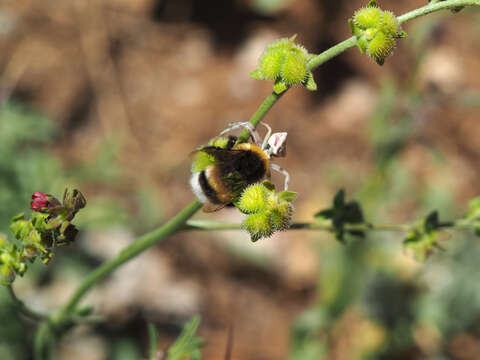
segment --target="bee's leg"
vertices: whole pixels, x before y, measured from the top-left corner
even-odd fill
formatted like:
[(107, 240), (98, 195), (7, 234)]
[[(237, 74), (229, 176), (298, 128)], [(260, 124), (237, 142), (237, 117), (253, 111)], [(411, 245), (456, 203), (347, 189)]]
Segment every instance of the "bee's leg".
[(287, 190), (290, 178), (290, 177), (289, 173), (278, 165), (273, 163), (270, 163), (270, 168), (284, 175), (285, 179), (284, 184), (284, 190)]
[(256, 143), (259, 147), (262, 142), (258, 133), (250, 122), (236, 122), (229, 124), (229, 126), (220, 133), (219, 136), (236, 129), (242, 127), (246, 128), (249, 132), (251, 137), (252, 137), (254, 142)]

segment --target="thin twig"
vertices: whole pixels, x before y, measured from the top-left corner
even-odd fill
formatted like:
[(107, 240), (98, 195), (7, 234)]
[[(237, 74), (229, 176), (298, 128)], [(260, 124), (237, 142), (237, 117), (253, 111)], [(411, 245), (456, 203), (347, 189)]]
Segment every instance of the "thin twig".
[(29, 318), (36, 321), (41, 321), (47, 319), (48, 317), (47, 315), (33, 310), (26, 306), (24, 302), (19, 299), (16, 295), (11, 285), (9, 285), (8, 287), (7, 285), (7, 290), (16, 308), (20, 313)]

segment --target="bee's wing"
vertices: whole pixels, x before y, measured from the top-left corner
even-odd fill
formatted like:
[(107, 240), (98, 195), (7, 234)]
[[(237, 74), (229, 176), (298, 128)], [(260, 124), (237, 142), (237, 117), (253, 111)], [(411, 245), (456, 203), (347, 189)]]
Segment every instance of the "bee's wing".
[(244, 150), (239, 150), (223, 149), (218, 147), (212, 146), (207, 146), (193, 152), (194, 156), (196, 152), (203, 152), (213, 156), (215, 160), (222, 163), (235, 161), (238, 158), (244, 156)]

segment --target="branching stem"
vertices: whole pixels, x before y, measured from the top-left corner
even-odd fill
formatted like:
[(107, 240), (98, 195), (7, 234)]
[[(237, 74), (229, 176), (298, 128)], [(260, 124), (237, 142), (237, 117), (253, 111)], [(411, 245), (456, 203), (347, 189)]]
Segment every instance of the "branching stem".
[[(359, 224), (344, 224), (344, 231), (381, 231), (404, 232), (412, 231), (416, 229), (416, 225), (407, 223), (375, 224), (367, 223), (363, 223)], [(188, 220), (182, 230), (207, 230), (211, 231), (216, 230), (241, 230), (243, 225), (239, 223), (203, 220)], [(298, 222), (292, 224), (288, 230), (304, 230), (327, 231), (334, 231), (335, 229), (331, 223), (319, 222)], [(472, 226), (458, 222), (447, 222), (440, 224), (439, 228), (455, 228), (468, 229)]]
[[(68, 301), (51, 320), (52, 325), (59, 325), (71, 317), (78, 303), (88, 290), (123, 264), (144, 251), (153, 245), (158, 243), (170, 235), (180, 230), (189, 228), (201, 229), (201, 223), (189, 221), (189, 225), (185, 228), (185, 223), (202, 207), (200, 202), (194, 201), (161, 227), (149, 233), (144, 235), (128, 246), (116, 257), (108, 261), (89, 274), (78, 287)], [(434, 2), (398, 17), (400, 24), (436, 11), (464, 6), (480, 6), (480, 0), (447, 0)], [(355, 37), (351, 37), (312, 58), (308, 65), (310, 71), (336, 56), (355, 46), (357, 41)], [(280, 95), (272, 92), (265, 100), (249, 120), (252, 125), (256, 127), (269, 111), (285, 92)], [(410, 225), (400, 224), (375, 225), (374, 230), (405, 231), (410, 230)], [(312, 223), (299, 223), (294, 225), (292, 229), (316, 229), (331, 230), (331, 227)], [(46, 323), (40, 327), (37, 336), (36, 349), (43, 349), (42, 343), (47, 338)], [(217, 229), (238, 228), (239, 224), (232, 224), (210, 223), (209, 230)], [(249, 135), (247, 131), (243, 131), (238, 141), (246, 141)], [(22, 304), (21, 308), (29, 314), (36, 316), (34, 312), (29, 312), (19, 300), (17, 304)], [(367, 230), (373, 230), (370, 226)]]
[(7, 290), (10, 296), (12, 301), (19, 312), (28, 318), (29, 318), (36, 321), (41, 321), (47, 319), (47, 315), (38, 312), (33, 310), (26, 306), (24, 302), (19, 299), (16, 295), (11, 285), (9, 285), (8, 287), (7, 285)]

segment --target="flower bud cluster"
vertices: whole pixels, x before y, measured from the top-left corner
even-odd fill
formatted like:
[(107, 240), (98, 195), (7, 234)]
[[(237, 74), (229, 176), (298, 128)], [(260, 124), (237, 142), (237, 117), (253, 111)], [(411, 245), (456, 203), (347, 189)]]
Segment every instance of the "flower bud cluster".
[(29, 219), (22, 213), (13, 218), (10, 227), (18, 243), (9, 242), (5, 236), (0, 235), (0, 283), (7, 285), (12, 283), (17, 275), (23, 276), (27, 268), (27, 261), (32, 262), (38, 257), (46, 264), (50, 261), (53, 255), (53, 247), (61, 245), (67, 245), (74, 241), (78, 231), (71, 222), (77, 212), (86, 205), (86, 200), (78, 190), (65, 191), (62, 203), (52, 195), (36, 191), (32, 196), (31, 209), (34, 211)]
[(307, 65), (311, 56), (303, 46), (294, 43), (296, 35), (290, 38), (282, 38), (268, 45), (260, 58), (258, 68), (251, 72), (250, 77), (261, 80), (274, 80), (274, 91), (278, 94), (283, 92), (293, 85), (303, 85), (309, 90), (316, 90), (317, 87), (312, 74)]
[(245, 189), (239, 199), (235, 204), (240, 211), (248, 215), (242, 226), (249, 232), (252, 241), (256, 241), (262, 238), (271, 236), (274, 232), (288, 229), (291, 223), (291, 219), (293, 214), (293, 206), (291, 203), (296, 196), (296, 193), (290, 191), (276, 192), (273, 184), (267, 181), (251, 185)]
[(393, 53), (397, 38), (403, 38), (407, 34), (402, 30), (397, 18), (391, 11), (384, 11), (379, 8), (375, 0), (371, 0), (367, 6), (356, 11), (353, 18), (349, 20), (352, 33), (357, 37), (357, 45), (362, 53), (365, 53), (374, 59), (379, 65), (383, 65), (386, 58)]

